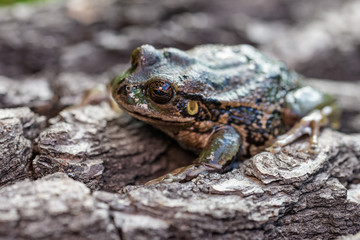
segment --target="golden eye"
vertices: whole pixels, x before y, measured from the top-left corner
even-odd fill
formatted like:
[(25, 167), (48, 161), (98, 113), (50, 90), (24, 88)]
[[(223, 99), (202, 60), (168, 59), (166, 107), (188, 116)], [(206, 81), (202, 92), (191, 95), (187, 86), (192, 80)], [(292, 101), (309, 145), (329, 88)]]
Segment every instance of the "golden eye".
[(189, 101), (187, 104), (187, 111), (190, 115), (194, 115), (198, 113), (199, 108), (198, 107), (198, 102), (196, 101)]
[(171, 101), (174, 95), (174, 91), (171, 85), (168, 83), (164, 81), (153, 81), (148, 87), (148, 92), (151, 99), (156, 103), (161, 104), (165, 104)]

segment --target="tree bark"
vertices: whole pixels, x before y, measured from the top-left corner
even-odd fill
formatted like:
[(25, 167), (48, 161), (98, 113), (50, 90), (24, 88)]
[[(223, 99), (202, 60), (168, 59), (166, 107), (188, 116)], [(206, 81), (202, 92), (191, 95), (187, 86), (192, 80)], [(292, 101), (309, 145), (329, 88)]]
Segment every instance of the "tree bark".
[(98, 191), (91, 192), (86, 185), (70, 179), (64, 174), (57, 173), (42, 178), (34, 182), (29, 181), (21, 182), (3, 188), (0, 192), (0, 220), (1, 224), (0, 236), (4, 239), (60, 239), (60, 237), (86, 239), (152, 239), (184, 238), (223, 239), (327, 239), (360, 231), (360, 200), (359, 196), (360, 164), (360, 135), (346, 135), (330, 130), (324, 130), (320, 136), (321, 152), (315, 156), (305, 153), (308, 143), (305, 139), (288, 146), (279, 154), (263, 152), (241, 163), (238, 168), (224, 174), (214, 174), (202, 175), (187, 183), (158, 184), (147, 187), (141, 185), (124, 187), (117, 193)]
[(32, 171), (28, 168), (31, 168), (31, 160), (33, 156), (33, 140), (41, 131), (45, 125), (45, 117), (41, 117), (34, 113), (28, 108), (24, 107), (25, 108), (9, 109), (0, 109), (0, 188), (6, 185), (9, 185), (23, 179), (32, 177)]
[[(359, 30), (347, 23), (357, 22), (359, 1), (285, 1), (202, 1), (198, 0), (140, 1), (87, 0), (75, 5), (68, 1), (0, 9), (0, 239), (236, 239), (358, 239), (360, 230), (360, 137), (360, 133)], [(308, 143), (305, 137), (286, 147), (278, 155), (265, 152), (239, 162), (239, 166), (228, 173), (201, 175), (189, 182), (162, 184), (145, 187), (143, 183), (181, 166), (189, 164), (197, 156), (180, 148), (176, 142), (157, 130), (122, 113), (114, 112), (105, 101), (95, 102), (91, 105), (74, 107), (80, 103), (85, 92), (107, 82), (128, 67), (129, 56), (132, 49), (144, 43), (188, 49), (196, 45), (210, 42), (228, 44), (251, 43), (291, 64), (292, 68), (308, 76), (352, 81), (309, 80), (312, 85), (337, 97), (343, 111), (341, 132), (323, 129), (319, 141), (322, 149), (316, 156), (306, 153)], [(326, 41), (326, 39), (343, 39), (345, 28), (347, 38), (343, 41)]]

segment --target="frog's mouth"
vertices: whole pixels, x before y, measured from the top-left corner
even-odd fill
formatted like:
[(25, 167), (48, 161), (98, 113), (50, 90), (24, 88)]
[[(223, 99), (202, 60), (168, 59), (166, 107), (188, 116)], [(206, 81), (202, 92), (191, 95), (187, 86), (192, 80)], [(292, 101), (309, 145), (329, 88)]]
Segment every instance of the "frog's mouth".
[(175, 126), (173, 125), (182, 126), (187, 126), (191, 125), (196, 121), (192, 118), (191, 118), (172, 116), (162, 115), (158, 113), (156, 115), (151, 113), (149, 110), (145, 111), (140, 111), (136, 107), (119, 104), (120, 107), (126, 112), (133, 117), (149, 124), (154, 125), (170, 125)]
[[(142, 99), (142, 95), (137, 97), (132, 95), (134, 91), (130, 94), (126, 93), (121, 93), (113, 95), (114, 100), (118, 105), (121, 108), (130, 115), (140, 120), (152, 125), (173, 126), (190, 126), (195, 122), (195, 118), (185, 117), (177, 112), (174, 114), (170, 113), (177, 110), (168, 105), (160, 106), (153, 106), (146, 101), (139, 101), (139, 99)], [(123, 89), (123, 86), (119, 88), (119, 89)]]

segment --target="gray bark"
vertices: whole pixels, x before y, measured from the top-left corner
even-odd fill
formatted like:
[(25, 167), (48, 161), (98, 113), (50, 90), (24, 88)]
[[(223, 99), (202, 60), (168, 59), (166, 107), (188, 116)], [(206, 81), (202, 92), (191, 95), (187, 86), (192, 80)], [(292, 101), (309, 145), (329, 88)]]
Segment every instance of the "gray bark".
[(31, 162), (33, 154), (33, 140), (40, 132), (44, 128), (45, 122), (45, 117), (41, 117), (31, 112), (29, 108), (10, 109), (0, 109), (0, 188), (5, 185), (12, 184), (15, 182), (32, 176), (32, 171), (28, 169), (31, 168)]
[(152, 238), (163, 239), (173, 238), (180, 239), (237, 239), (326, 239), (348, 234), (354, 234), (360, 230), (360, 200), (359, 196), (360, 164), (360, 135), (350, 136), (326, 129), (322, 134), (320, 140), (322, 151), (315, 156), (304, 153), (308, 143), (305, 138), (285, 148), (283, 152), (275, 155), (267, 152), (263, 152), (240, 164), (239, 168), (224, 174), (216, 174), (202, 175), (190, 182), (184, 183), (160, 184), (147, 187), (141, 186), (126, 186), (117, 193), (98, 191), (93, 192), (85, 185), (70, 179), (64, 174), (50, 175), (34, 182), (27, 181), (14, 184), (0, 190), (0, 219), (1, 225), (0, 236), (5, 239), (50, 239), (70, 238), (91, 239), (148, 239)]
[(62, 174), (58, 173), (34, 182), (28, 180), (5, 188), (0, 191), (0, 238), (3, 239), (101, 239), (120, 239), (109, 216), (109, 206), (98, 201), (92, 196), (89, 189), (83, 184), (75, 181)]

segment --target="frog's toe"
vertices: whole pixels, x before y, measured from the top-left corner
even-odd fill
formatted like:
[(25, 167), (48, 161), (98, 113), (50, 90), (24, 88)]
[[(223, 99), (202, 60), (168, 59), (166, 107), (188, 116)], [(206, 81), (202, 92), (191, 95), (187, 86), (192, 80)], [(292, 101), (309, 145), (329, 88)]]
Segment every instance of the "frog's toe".
[(268, 151), (275, 154), (280, 152), (281, 150), (281, 146), (279, 146), (279, 145), (276, 141), (273, 145), (265, 149)]
[(318, 154), (320, 151), (320, 146), (319, 148), (318, 144), (310, 144), (308, 150), (309, 153), (314, 154)]
[(160, 177), (147, 182), (144, 184), (147, 186), (160, 183), (168, 183), (175, 182), (176, 180), (176, 178), (171, 174), (168, 174), (164, 175)]
[(186, 177), (181, 174), (174, 175), (170, 173), (168, 175), (167, 173), (161, 182), (168, 183), (175, 182), (179, 182), (185, 179), (185, 178)]
[(157, 179), (154, 179), (149, 181), (144, 184), (146, 186), (148, 186), (156, 184), (161, 182), (161, 179), (160, 181), (158, 177)]
[(164, 183), (179, 182), (185, 179), (186, 175), (184, 173), (184, 168), (186, 167), (182, 167), (171, 171), (173, 172), (164, 175), (160, 177), (147, 182), (147, 183), (144, 184), (147, 186), (160, 183)]
[(173, 179), (169, 178), (166, 177), (170, 174), (168, 174), (163, 176), (162, 176), (158, 178), (152, 180), (145, 183), (145, 186), (154, 185), (154, 184), (163, 183), (168, 183), (173, 181)]
[(178, 182), (190, 180), (196, 177), (201, 173), (207, 172), (208, 171), (212, 171), (221, 169), (221, 167), (215, 164), (216, 165), (212, 164), (202, 163), (204, 164), (192, 164), (188, 166), (178, 168), (169, 173), (158, 178), (145, 183), (146, 186), (159, 183), (165, 183)]

